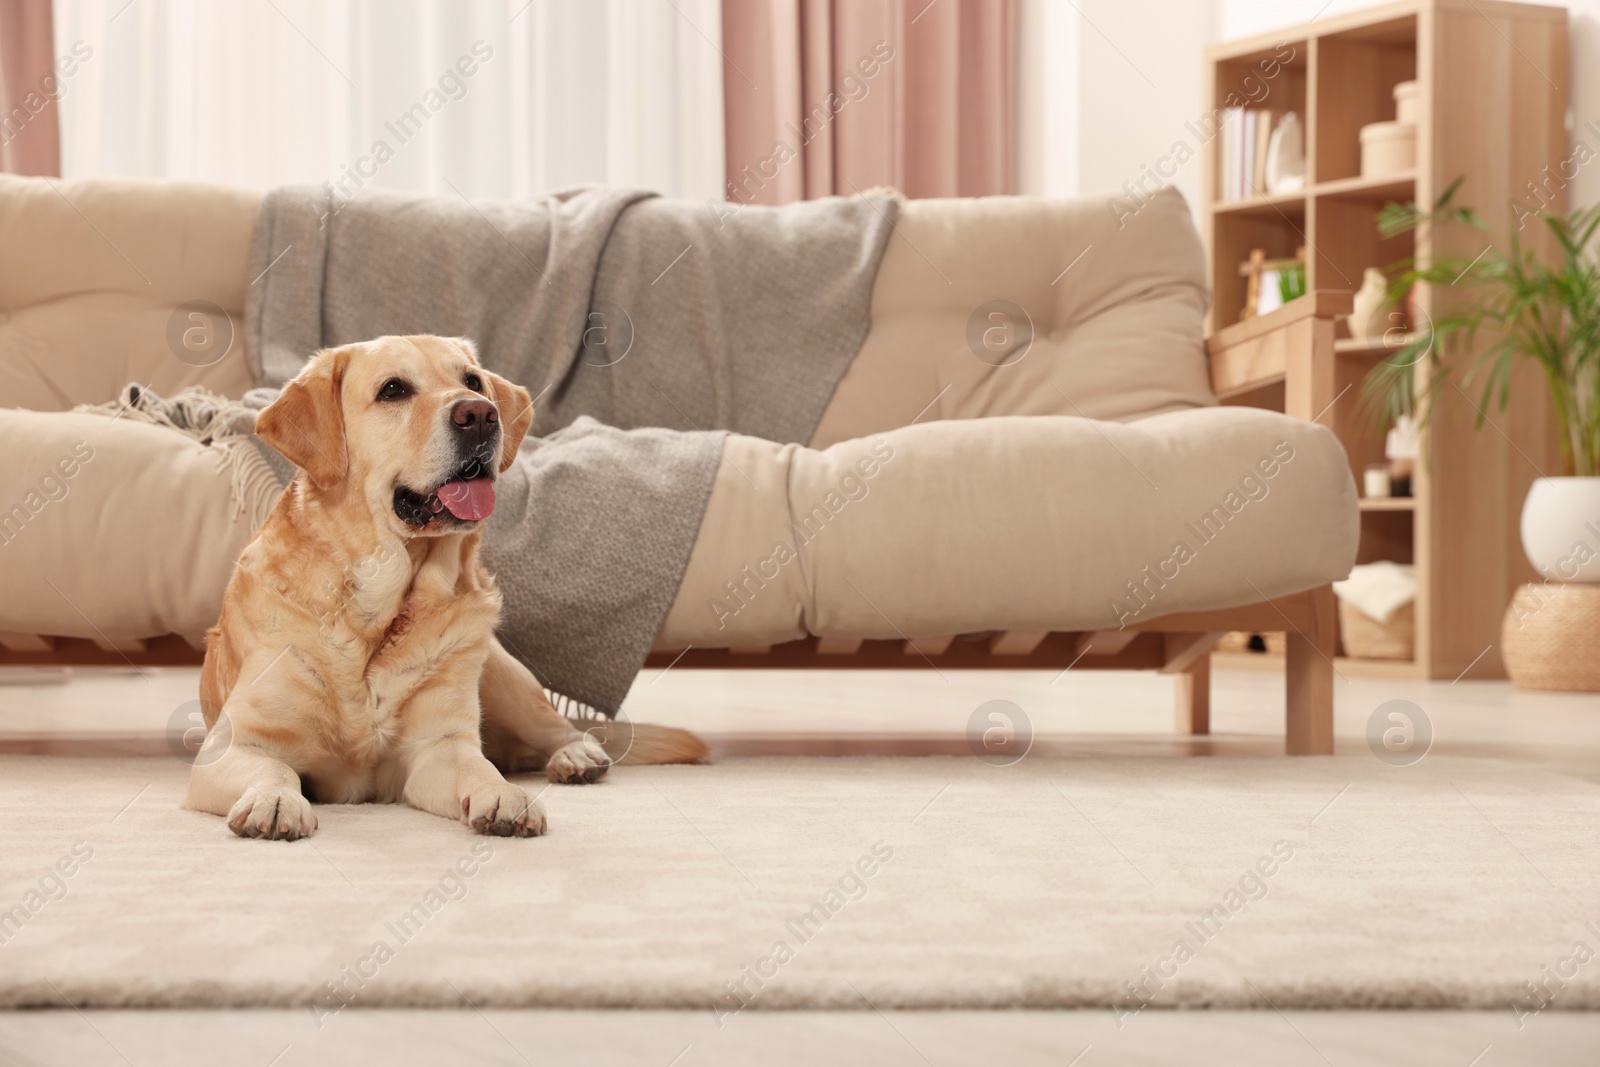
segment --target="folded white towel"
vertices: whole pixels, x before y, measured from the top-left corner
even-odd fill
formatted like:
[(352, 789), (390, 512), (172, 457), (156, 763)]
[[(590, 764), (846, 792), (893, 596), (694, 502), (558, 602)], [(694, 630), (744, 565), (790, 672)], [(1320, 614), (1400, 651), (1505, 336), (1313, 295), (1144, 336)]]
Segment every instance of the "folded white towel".
[(1350, 604), (1368, 617), (1381, 624), (1387, 623), (1398, 610), (1414, 600), (1416, 595), (1416, 582), (1414, 566), (1388, 561), (1355, 565), (1347, 579), (1333, 583), (1334, 592), (1343, 601)]

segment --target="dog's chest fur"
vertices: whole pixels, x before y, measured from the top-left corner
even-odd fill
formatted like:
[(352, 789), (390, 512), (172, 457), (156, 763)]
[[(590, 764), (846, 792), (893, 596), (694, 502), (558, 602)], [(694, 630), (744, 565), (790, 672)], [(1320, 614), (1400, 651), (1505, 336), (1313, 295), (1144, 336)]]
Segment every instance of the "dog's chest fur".
[(420, 560), (406, 554), (352, 568), (332, 608), (321, 617), (319, 646), (310, 665), (329, 706), (317, 732), (320, 752), (306, 772), (319, 796), (344, 800), (389, 799), (387, 782), (420, 718), (426, 718), (431, 730), (441, 716), (461, 718), (464, 728), (476, 729), (478, 709), (475, 683), (458, 692), (440, 690), (439, 679), (458, 676), (476, 682), (499, 611), (499, 598), (468, 545), (464, 550), (434, 541), (424, 548)]
[(333, 643), (342, 652), (327, 663), (345, 714), (361, 710), (378, 726), (390, 723), (420, 684), (472, 646), (487, 644), (498, 608), (478, 585), (475, 558), (463, 559), (461, 554), (431, 551), (414, 566), (405, 555), (370, 580), (358, 584), (332, 630)]

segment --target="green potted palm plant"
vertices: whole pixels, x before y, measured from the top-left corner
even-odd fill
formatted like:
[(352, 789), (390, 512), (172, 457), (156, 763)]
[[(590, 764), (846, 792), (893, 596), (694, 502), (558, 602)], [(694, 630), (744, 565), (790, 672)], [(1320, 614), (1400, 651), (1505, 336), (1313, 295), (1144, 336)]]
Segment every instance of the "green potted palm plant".
[[(1538, 478), (1525, 500), (1520, 527), (1524, 549), (1535, 569), (1557, 583), (1600, 582), (1600, 240), (1600, 205), (1560, 215), (1518, 212), (1509, 233), (1492, 242), (1486, 224), (1471, 209), (1452, 205), (1459, 178), (1428, 212), (1414, 204), (1389, 203), (1377, 216), (1380, 233), (1387, 238), (1422, 227), (1471, 226), (1485, 232), (1486, 248), (1475, 257), (1416, 258), (1399, 263), (1391, 273), (1390, 297), (1400, 296), (1419, 283), (1451, 288), (1462, 297), (1374, 368), (1364, 384), (1368, 407), (1388, 420), (1413, 414), (1424, 426), (1445, 390), (1459, 387), (1470, 398), (1475, 392), (1480, 427), (1491, 407), (1505, 408), (1516, 369), (1525, 363), (1539, 367), (1551, 397), (1567, 471), (1566, 476)], [(1531, 247), (1521, 232), (1526, 225), (1542, 225), (1554, 239), (1556, 256)]]

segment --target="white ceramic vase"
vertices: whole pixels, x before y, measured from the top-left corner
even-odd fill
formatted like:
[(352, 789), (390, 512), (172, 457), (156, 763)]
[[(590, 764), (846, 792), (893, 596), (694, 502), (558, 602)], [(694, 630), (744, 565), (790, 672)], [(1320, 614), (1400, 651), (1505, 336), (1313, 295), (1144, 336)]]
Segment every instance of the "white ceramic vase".
[(1534, 482), (1525, 501), (1521, 517), (1521, 537), (1528, 560), (1540, 574), (1557, 583), (1600, 583), (1600, 477), (1545, 477)]
[(1387, 305), (1387, 280), (1382, 271), (1376, 268), (1366, 268), (1362, 287), (1354, 294), (1352, 311), (1347, 321), (1354, 340), (1367, 341), (1382, 335), (1387, 324), (1380, 314)]

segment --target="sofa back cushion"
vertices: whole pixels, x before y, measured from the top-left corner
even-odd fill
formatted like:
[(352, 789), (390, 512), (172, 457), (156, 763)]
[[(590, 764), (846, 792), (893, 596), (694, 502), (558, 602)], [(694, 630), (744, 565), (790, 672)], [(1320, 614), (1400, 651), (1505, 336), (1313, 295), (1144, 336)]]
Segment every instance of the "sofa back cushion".
[(928, 407), (921, 419), (1067, 414), (1120, 422), (1214, 403), (1204, 352), (1204, 316), (1209, 300), (1202, 246), (1186, 202), (1176, 190), (1166, 188), (1143, 202), (1102, 197), (1059, 199), (1016, 197), (906, 201), (874, 285), (871, 331), (811, 441), (815, 447), (900, 426)]
[(235, 398), (254, 384), (244, 353), (243, 312), (249, 249), (259, 196), (252, 192), (206, 183), (125, 179), (58, 180), (0, 175), (0, 407), (52, 411), (111, 400), (129, 381), (147, 385), (163, 396), (196, 384)]

